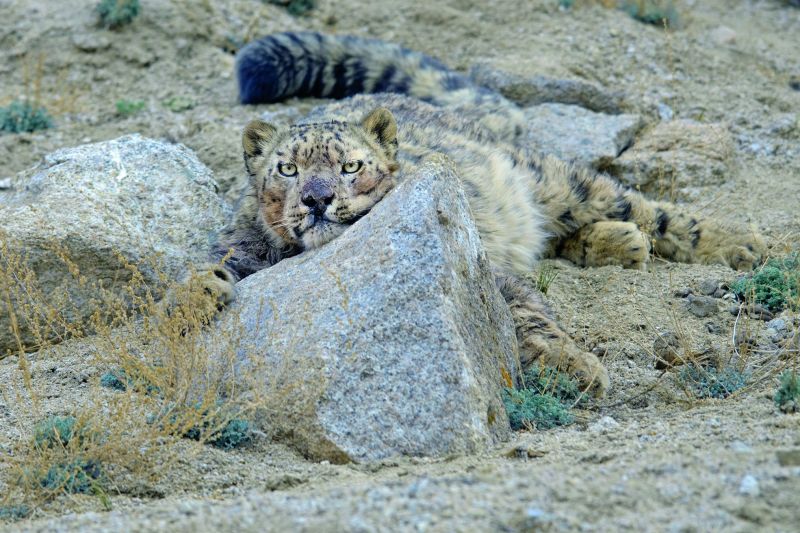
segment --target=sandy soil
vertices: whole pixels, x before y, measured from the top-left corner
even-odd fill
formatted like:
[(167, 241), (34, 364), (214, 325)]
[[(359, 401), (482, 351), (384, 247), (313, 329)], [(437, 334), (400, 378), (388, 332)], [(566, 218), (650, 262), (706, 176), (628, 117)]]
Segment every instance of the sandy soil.
[[(653, 339), (665, 330), (678, 331), (694, 350), (725, 359), (731, 356), (734, 316), (725, 310), (703, 319), (690, 315), (673, 291), (711, 279), (730, 282), (737, 274), (725, 268), (656, 263), (648, 274), (607, 268), (582, 270), (557, 261), (558, 277), (548, 293), (565, 326), (589, 348), (605, 355), (613, 380), (609, 397), (579, 415), (579, 424), (551, 431), (519, 434), (514, 442), (480, 456), (437, 460), (403, 459), (370, 466), (314, 464), (265, 438), (232, 453), (186, 444), (185, 457), (159, 481), (133, 480), (112, 495), (113, 511), (104, 514), (97, 498), (82, 495), (59, 499), (36, 511), (32, 519), (0, 527), (41, 531), (61, 528), (210, 530), (221, 527), (322, 529), (543, 530), (794, 531), (799, 522), (800, 463), (780, 465), (776, 452), (800, 448), (800, 415), (781, 415), (770, 400), (777, 380), (770, 373), (776, 366), (762, 321), (750, 323), (763, 351), (752, 362), (757, 380), (741, 394), (725, 400), (694, 400), (678, 386), (672, 373), (654, 369)], [(592, 7), (563, 11), (554, 0), (524, 2), (449, 0), (428, 4), (407, 0), (388, 2), (326, 1), (308, 17), (293, 18), (282, 9), (253, 0), (207, 2), (144, 0), (142, 14), (131, 26), (115, 32), (96, 29), (89, 1), (0, 0), (0, 106), (24, 94), (35, 94), (54, 113), (57, 128), (32, 134), (0, 135), (0, 181), (30, 167), (53, 149), (135, 132), (185, 143), (211, 168), (232, 201), (242, 180), (239, 132), (248, 119), (264, 111), (281, 111), (286, 105), (247, 107), (236, 104), (231, 45), (275, 30), (308, 29), (376, 36), (432, 54), (463, 71), (480, 60), (512, 73), (582, 79), (625, 92), (628, 109), (656, 120), (655, 106), (666, 103), (677, 116), (726, 125), (737, 142), (734, 169), (723, 186), (703, 187), (696, 208), (753, 223), (769, 237), (775, 253), (800, 245), (800, 93), (790, 88), (790, 77), (800, 75), (800, 12), (774, 0), (683, 2), (684, 29), (671, 33), (636, 22), (617, 11)], [(76, 342), (35, 358), (35, 383), (45, 391), (43, 411), (54, 412), (79, 404), (97, 370), (85, 364), (92, 343)], [(0, 453), (5, 453), (19, 426), (28, 424), (26, 408), (0, 402)], [(145, 101), (145, 109), (132, 117), (118, 117), (114, 103), (121, 99)], [(14, 357), (0, 361), (0, 384), (19, 386)], [(184, 111), (170, 111), (164, 102), (179, 96), (194, 104)], [(507, 457), (513, 447), (532, 451), (533, 458)], [(735, 39), (720, 38), (722, 25), (734, 31)], [(288, 102), (303, 109), (312, 103)]]

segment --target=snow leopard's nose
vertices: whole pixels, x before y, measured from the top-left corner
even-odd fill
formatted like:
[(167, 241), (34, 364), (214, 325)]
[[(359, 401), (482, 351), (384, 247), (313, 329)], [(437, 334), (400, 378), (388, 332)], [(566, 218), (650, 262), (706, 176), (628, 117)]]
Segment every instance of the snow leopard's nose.
[(331, 185), (325, 181), (318, 179), (310, 179), (303, 187), (301, 191), (301, 200), (303, 204), (310, 208), (313, 214), (320, 216), (324, 213), (328, 205), (333, 201), (335, 194)]

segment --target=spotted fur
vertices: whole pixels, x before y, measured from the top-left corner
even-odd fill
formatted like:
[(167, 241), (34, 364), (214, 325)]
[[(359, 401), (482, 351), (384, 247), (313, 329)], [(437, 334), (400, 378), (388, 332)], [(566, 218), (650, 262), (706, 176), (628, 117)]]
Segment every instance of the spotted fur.
[(251, 191), (233, 223), (223, 231), (213, 254), (217, 262), (227, 255), (224, 266), (236, 281), (283, 258), (326, 244), (356, 222), (429, 155), (443, 153), (457, 165), (477, 225), (501, 289), (514, 315), (523, 360), (527, 365), (540, 358), (551, 364), (559, 362), (600, 395), (608, 385), (608, 375), (595, 356), (580, 350), (555, 321), (540, 297), (521, 281), (542, 257), (563, 256), (582, 266), (618, 265), (644, 270), (652, 252), (664, 258), (687, 262), (721, 263), (737, 268), (753, 268), (764, 252), (763, 240), (756, 233), (691, 216), (673, 204), (652, 201), (604, 176), (554, 158), (535, 154), (521, 140), (518, 108), (500, 96), (478, 87), (428, 57), (390, 44), (351, 37), (331, 37), (309, 32), (270, 36), (243, 49), (236, 65), (244, 103), (274, 101), (293, 96), (348, 98), (319, 107), (299, 123), (283, 129), (255, 119), (243, 130), (244, 163), (251, 179)]

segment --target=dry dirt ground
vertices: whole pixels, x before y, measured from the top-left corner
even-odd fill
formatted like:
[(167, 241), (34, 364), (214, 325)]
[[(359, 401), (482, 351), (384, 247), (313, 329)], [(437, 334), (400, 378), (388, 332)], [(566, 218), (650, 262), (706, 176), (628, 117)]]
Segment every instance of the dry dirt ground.
[[(441, 460), (402, 459), (371, 466), (315, 464), (264, 438), (230, 453), (186, 443), (185, 455), (157, 481), (134, 481), (111, 495), (113, 510), (105, 513), (96, 496), (65, 496), (37, 509), (29, 520), (0, 524), (0, 529), (49, 531), (57, 529), (204, 530), (235, 529), (394, 530), (511, 530), (796, 531), (800, 522), (800, 458), (778, 461), (778, 452), (800, 449), (800, 415), (779, 414), (771, 399), (777, 380), (771, 372), (781, 363), (768, 351), (753, 356), (754, 378), (750, 387), (726, 400), (697, 400), (681, 389), (673, 373), (654, 369), (653, 340), (665, 330), (678, 331), (688, 347), (724, 358), (733, 353), (734, 316), (725, 310), (702, 319), (689, 314), (673, 291), (711, 279), (730, 282), (737, 274), (725, 268), (656, 263), (648, 274), (611, 268), (581, 270), (560, 262), (553, 264), (559, 273), (548, 294), (565, 326), (590, 349), (605, 355), (612, 377), (610, 396), (579, 415), (576, 425), (549, 431), (518, 434), (512, 443), (477, 457), (453, 457)], [(299, 18), (257, 0), (197, 1), (142, 0), (142, 13), (132, 25), (115, 32), (97, 29), (91, 2), (75, 0), (0, 0), (0, 106), (28, 93), (54, 112), (56, 128), (31, 134), (0, 135), (0, 181), (30, 167), (52, 149), (134, 133), (186, 143), (213, 171), (232, 201), (242, 174), (239, 143), (241, 126), (259, 113), (284, 109), (284, 105), (245, 107), (237, 104), (231, 47), (274, 30), (307, 29), (381, 37), (428, 53), (463, 71), (479, 60), (512, 73), (587, 80), (625, 93), (628, 108), (654, 119), (658, 104), (668, 105), (677, 117), (727, 124), (737, 144), (733, 168), (724, 185), (702, 188), (696, 209), (754, 223), (769, 238), (775, 254), (800, 245), (800, 95), (789, 82), (800, 73), (800, 11), (775, 0), (687, 1), (679, 4), (685, 26), (674, 33), (636, 22), (618, 11), (592, 7), (561, 10), (556, 0), (508, 1), (325, 1), (308, 16)], [(34, 358), (34, 384), (41, 389), (45, 413), (79, 405), (99, 371), (86, 364), (87, 343), (75, 342)], [(0, 402), (0, 454), (6, 454), (27, 417), (26, 408)], [(0, 387), (19, 387), (15, 357), (0, 361)], [(127, 119), (116, 114), (116, 101), (143, 100), (146, 108)], [(753, 319), (747, 326), (763, 340), (764, 323)], [(171, 110), (165, 102), (179, 98), (187, 109)], [(525, 458), (506, 456), (514, 447), (524, 450)]]

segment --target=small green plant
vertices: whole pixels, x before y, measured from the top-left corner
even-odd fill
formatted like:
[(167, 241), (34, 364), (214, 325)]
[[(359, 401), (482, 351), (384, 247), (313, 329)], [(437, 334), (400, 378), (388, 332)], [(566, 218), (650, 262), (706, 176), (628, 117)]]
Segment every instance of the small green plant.
[(164, 106), (174, 112), (180, 112), (192, 109), (196, 106), (196, 102), (191, 99), (187, 97), (181, 96), (175, 96), (166, 99), (162, 102)]
[(533, 366), (523, 376), (525, 388), (533, 391), (541, 395), (550, 395), (566, 405), (579, 405), (588, 402), (588, 396), (580, 390), (579, 384), (576, 380), (552, 367), (543, 367)]
[(714, 398), (721, 399), (729, 396), (746, 385), (749, 378), (748, 373), (729, 366), (719, 369), (713, 367), (707, 368), (695, 363), (690, 363), (682, 367), (679, 378), (699, 398)]
[(536, 282), (536, 288), (544, 295), (546, 295), (552, 282), (556, 279), (559, 273), (552, 265), (544, 264), (539, 267)]
[(580, 390), (578, 383), (573, 379), (554, 368), (534, 366), (523, 375), (523, 388), (517, 389), (506, 387), (503, 393), (503, 400), (512, 429), (516, 430), (529, 428), (548, 429), (558, 426), (571, 424), (575, 419), (570, 411), (571, 407), (584, 401), (585, 396)]
[(207, 423), (202, 427), (191, 427), (184, 435), (184, 437), (199, 441), (205, 436), (205, 442), (217, 448), (228, 450), (235, 448), (244, 444), (250, 440), (251, 436), (251, 425), (247, 420), (239, 419), (231, 419), (220, 429), (211, 429), (210, 435), (203, 435), (205, 434), (213, 424)]
[(138, 101), (124, 100), (124, 99), (116, 102), (116, 110), (117, 114), (123, 117), (128, 117), (133, 115), (137, 113), (143, 109), (145, 105), (145, 101)]
[(548, 394), (540, 394), (534, 390), (528, 389), (515, 390), (507, 387), (503, 394), (503, 400), (512, 429), (516, 430), (533, 428), (540, 429), (550, 429), (554, 427), (571, 424), (575, 419), (563, 403), (553, 396)]
[(664, 26), (670, 28), (675, 28), (679, 27), (680, 21), (679, 15), (674, 5), (673, 0), (621, 0), (619, 3), (620, 8), (635, 19), (641, 22), (658, 26)]
[(800, 286), (800, 256), (797, 252), (782, 258), (775, 258), (771, 259), (754, 273), (739, 279), (732, 284), (732, 291), (742, 300), (748, 300), (765, 306), (772, 311), (780, 311), (787, 307), (798, 308), (798, 301)]
[(316, 0), (268, 0), (270, 4), (284, 6), (290, 14), (294, 16), (299, 16), (304, 15), (312, 10), (316, 8)]
[(774, 401), (777, 407), (782, 411), (786, 413), (792, 413), (800, 410), (800, 379), (796, 370), (785, 370), (780, 378), (780, 384), (774, 397)]
[(131, 23), (138, 15), (140, 10), (140, 5), (139, 0), (101, 0), (97, 5), (95, 10), (99, 17), (100, 26), (111, 29), (116, 29)]
[(51, 466), (41, 478), (39, 482), (43, 488), (52, 491), (64, 491), (71, 494), (80, 493), (92, 493), (96, 491), (95, 487), (99, 486), (99, 481), (102, 477), (102, 469), (99, 462), (92, 460), (86, 460), (78, 458), (68, 463), (58, 463)]
[(28, 517), (32, 511), (27, 505), (5, 505), (0, 507), (0, 520), (13, 521), (18, 521)]
[(100, 377), (100, 385), (106, 388), (109, 388), (114, 390), (123, 391), (127, 390), (127, 384), (128, 380), (123, 370), (113, 370), (107, 372)]
[(70, 416), (53, 416), (37, 424), (34, 429), (34, 441), (35, 445), (41, 448), (50, 448), (58, 446), (65, 447), (70, 444), (74, 436), (82, 438), (80, 431), (76, 432), (77, 418)]
[(33, 105), (29, 102), (17, 100), (4, 107), (0, 107), (0, 131), (12, 133), (29, 132), (33, 132), (38, 130), (47, 129), (52, 127), (52, 120), (46, 110), (42, 107)]

